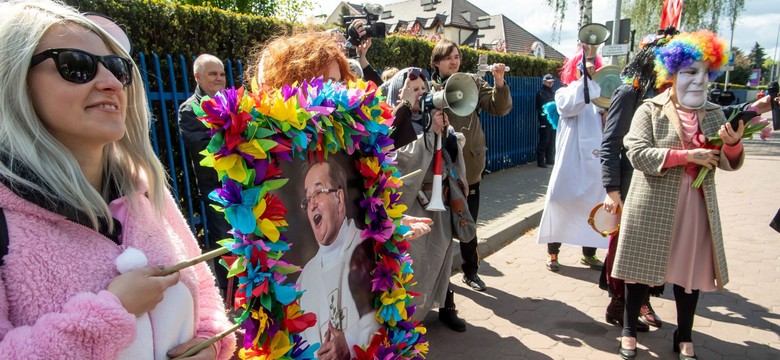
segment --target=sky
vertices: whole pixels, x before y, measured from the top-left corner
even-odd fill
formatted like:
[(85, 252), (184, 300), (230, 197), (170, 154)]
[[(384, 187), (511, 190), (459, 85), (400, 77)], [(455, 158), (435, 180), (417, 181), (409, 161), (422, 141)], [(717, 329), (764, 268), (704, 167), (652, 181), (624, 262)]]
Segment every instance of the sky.
[[(502, 14), (556, 49), (565, 55), (574, 51), (576, 47), (578, 8), (576, 0), (570, 0), (564, 23), (560, 35), (560, 41), (553, 41), (553, 30), (552, 25), (554, 17), (552, 8), (546, 4), (546, 0), (523, 0), (522, 12), (518, 11), (517, 0), (469, 0), (475, 5), (491, 15)], [(745, 9), (737, 21), (734, 32), (733, 46), (740, 48), (747, 54), (757, 42), (764, 48), (767, 56), (777, 60), (780, 55), (780, 51), (776, 45), (777, 36), (780, 24), (780, 0), (745, 0)], [(602, 24), (615, 18), (616, 0), (594, 0), (593, 21)], [(310, 14), (330, 14), (340, 2), (339, 0), (315, 0), (315, 8)], [(726, 18), (721, 17), (719, 35), (728, 41), (731, 34)], [(399, 1), (374, 0), (375, 3), (386, 4)], [(363, 1), (353, 0), (352, 3), (363, 3)]]

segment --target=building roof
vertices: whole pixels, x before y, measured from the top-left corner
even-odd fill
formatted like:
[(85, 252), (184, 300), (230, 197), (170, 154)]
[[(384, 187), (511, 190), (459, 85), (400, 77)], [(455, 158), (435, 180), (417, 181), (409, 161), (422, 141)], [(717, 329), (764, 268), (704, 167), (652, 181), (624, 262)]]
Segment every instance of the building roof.
[[(384, 11), (380, 20), (388, 25), (388, 29), (392, 32), (396, 30), (399, 24), (410, 26), (416, 22), (420, 23), (423, 28), (430, 29), (437, 25), (436, 17), (447, 27), (455, 27), (475, 31), (460, 45), (474, 46), (478, 44), (489, 47), (504, 38), (507, 52), (533, 55), (532, 44), (538, 42), (544, 46), (546, 58), (556, 60), (564, 60), (564, 55), (508, 18), (502, 15), (491, 15), (467, 0), (406, 0), (384, 5)], [(346, 6), (349, 12), (354, 15), (362, 13), (363, 5), (342, 2), (328, 18), (332, 20), (342, 7)]]
[[(549, 45), (518, 25), (510, 19), (502, 15), (491, 16), (491, 25), (489, 28), (481, 29), (476, 37), (479, 41), (479, 45), (486, 45), (495, 44), (502, 39), (505, 39), (507, 52), (533, 55), (533, 51), (532, 46), (534, 42), (538, 42), (544, 46), (545, 58), (555, 60), (563, 61), (565, 56)], [(470, 37), (468, 40), (474, 41)]]

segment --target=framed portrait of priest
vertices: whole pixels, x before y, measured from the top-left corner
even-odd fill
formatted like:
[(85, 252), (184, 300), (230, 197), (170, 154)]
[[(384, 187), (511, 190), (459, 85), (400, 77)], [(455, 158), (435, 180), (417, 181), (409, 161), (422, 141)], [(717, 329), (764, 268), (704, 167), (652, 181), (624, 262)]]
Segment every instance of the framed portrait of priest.
[(289, 182), (277, 195), (288, 207), (289, 240), (292, 246), (285, 256), (288, 261), (303, 265), (301, 272), (290, 277), (303, 293), (300, 299), (300, 306), (303, 311), (316, 314), (317, 323), (302, 333), (308, 343), (320, 343), (322, 347), (342, 347), (352, 349), (354, 345), (366, 346), (371, 336), (381, 325), (375, 320), (374, 296), (371, 290), (371, 272), (375, 264), (372, 242), (361, 237), (361, 233), (365, 225), (357, 220), (361, 217), (359, 203), (362, 197), (362, 178), (354, 166), (355, 157), (339, 152), (320, 162), (309, 163), (300, 159), (280, 164), (280, 169), (289, 176)]

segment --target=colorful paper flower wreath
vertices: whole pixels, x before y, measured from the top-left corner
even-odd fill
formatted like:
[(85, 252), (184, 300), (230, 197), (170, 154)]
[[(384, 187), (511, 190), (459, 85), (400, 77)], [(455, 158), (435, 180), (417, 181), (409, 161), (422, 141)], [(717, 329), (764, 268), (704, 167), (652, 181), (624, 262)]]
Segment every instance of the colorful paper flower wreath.
[(400, 175), (388, 155), (393, 146), (389, 136), (393, 120), (390, 109), (374, 84), (359, 80), (346, 85), (316, 79), (301, 85), (254, 93), (239, 89), (228, 89), (211, 98), (205, 97), (195, 112), (208, 128), (212, 137), (200, 164), (216, 169), (223, 186), (210, 194), (233, 228), (233, 237), (219, 242), (238, 258), (230, 264), (228, 276), (238, 277), (235, 307), (244, 311), (236, 320), (245, 332), (239, 356), (243, 359), (313, 359), (320, 344), (307, 344), (300, 334), (315, 323), (315, 315), (301, 311), (299, 303), (302, 292), (287, 280), (287, 275), (299, 271), (299, 267), (284, 261), (283, 256), (290, 246), (285, 235), (287, 228), (285, 205), (271, 192), (284, 186), (288, 180), (279, 168), (279, 162), (299, 158), (320, 161), (337, 152), (360, 155), (358, 169), (364, 180), (364, 196), (360, 204), (366, 215), (362, 238), (373, 239), (377, 265), (372, 273), (372, 290), (375, 294), (376, 319), (382, 326), (363, 349), (356, 349), (357, 359), (423, 359), (429, 350), (424, 327), (410, 318), (414, 311), (408, 290), (412, 282), (411, 258), (406, 254), (409, 244), (402, 236), (409, 228), (399, 223), (406, 206), (399, 203)]
[(721, 69), (729, 62), (730, 54), (726, 42), (722, 39), (718, 38), (716, 34), (708, 30), (700, 30), (695, 32), (681, 33), (675, 36), (665, 45), (655, 50), (655, 67), (659, 84), (672, 78), (675, 73), (682, 69), (692, 65), (696, 62), (701, 61), (709, 65), (709, 81), (715, 80), (721, 73)]

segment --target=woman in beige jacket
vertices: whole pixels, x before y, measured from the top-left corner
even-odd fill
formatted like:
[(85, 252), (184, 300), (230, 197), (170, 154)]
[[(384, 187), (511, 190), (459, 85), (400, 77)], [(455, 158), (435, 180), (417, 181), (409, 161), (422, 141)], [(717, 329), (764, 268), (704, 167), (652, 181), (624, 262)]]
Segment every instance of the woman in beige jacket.
[[(674, 333), (673, 351), (679, 352), (679, 359), (695, 359), (691, 335), (695, 310), (700, 291), (722, 290), (728, 279), (713, 171), (707, 174), (700, 189), (690, 187), (702, 166), (712, 170), (716, 167), (729, 171), (741, 167), (744, 157), (740, 140), (745, 126), (741, 122), (736, 130), (728, 124), (719, 106), (706, 101), (708, 80), (717, 76), (729, 57), (725, 43), (713, 33), (704, 30), (691, 33), (682, 33), (656, 52), (656, 68), (659, 81), (673, 81), (670, 89), (647, 101), (636, 111), (629, 132), (624, 140), (628, 157), (635, 169), (623, 212), (620, 236), (612, 276), (626, 281), (626, 306), (620, 352), (621, 357), (627, 360), (636, 356), (636, 324), (638, 312), (650, 286), (673, 283), (677, 314), (678, 329)], [(703, 138), (718, 135), (725, 145), (720, 150), (709, 147)]]

